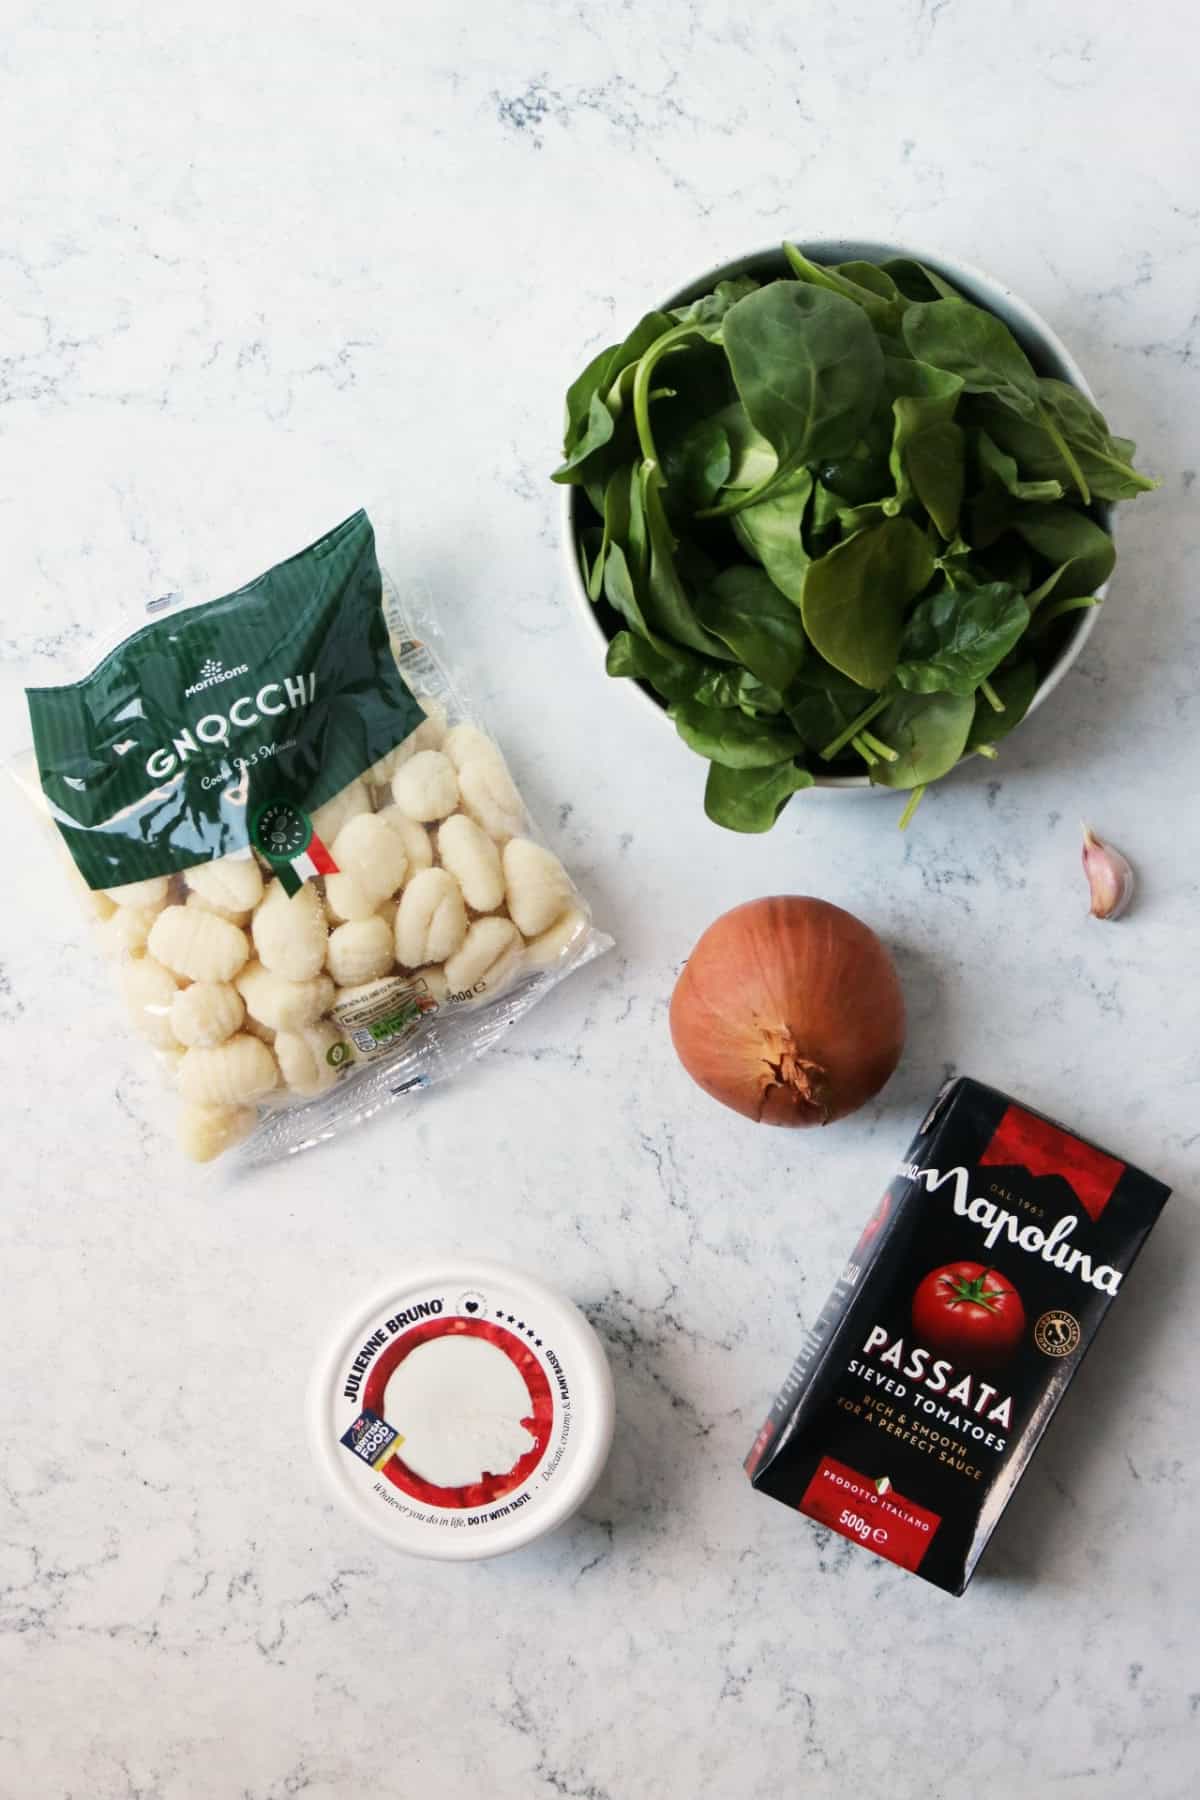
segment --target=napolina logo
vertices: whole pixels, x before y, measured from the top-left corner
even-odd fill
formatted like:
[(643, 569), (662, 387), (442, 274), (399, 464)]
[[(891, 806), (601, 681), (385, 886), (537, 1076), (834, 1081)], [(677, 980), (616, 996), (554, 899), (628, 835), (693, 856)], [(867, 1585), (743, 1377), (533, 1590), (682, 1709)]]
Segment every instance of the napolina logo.
[(241, 664), (227, 670), (220, 659), (208, 658), (200, 669), (199, 678), (192, 685), (184, 690), (184, 697), (189, 698), (202, 691), (249, 673), (248, 665)]
[[(169, 744), (156, 748), (145, 761), (146, 773), (157, 782), (167, 779), (183, 767), (191, 757), (202, 755), (208, 748), (229, 746), (236, 736), (273, 717), (310, 706), (316, 698), (316, 672), (290, 674), (277, 681), (268, 681), (256, 690), (238, 695), (224, 712), (210, 711), (179, 731)], [(202, 667), (199, 679), (185, 690), (185, 698), (249, 673), (248, 664), (226, 669), (217, 659), (209, 659)]]
[(1094, 1265), (1090, 1254), (1069, 1243), (1079, 1223), (1078, 1214), (1060, 1216), (1048, 1233), (1032, 1223), (1022, 1224), (1018, 1216), (981, 1196), (971, 1197), (969, 1191), (970, 1176), (962, 1165), (943, 1172), (911, 1163), (902, 1164), (898, 1172), (911, 1181), (922, 1182), (931, 1194), (949, 1182), (953, 1182), (953, 1211), (983, 1228), (985, 1245), (990, 1251), (1001, 1238), (1103, 1292), (1117, 1295), (1122, 1274), (1111, 1265)]

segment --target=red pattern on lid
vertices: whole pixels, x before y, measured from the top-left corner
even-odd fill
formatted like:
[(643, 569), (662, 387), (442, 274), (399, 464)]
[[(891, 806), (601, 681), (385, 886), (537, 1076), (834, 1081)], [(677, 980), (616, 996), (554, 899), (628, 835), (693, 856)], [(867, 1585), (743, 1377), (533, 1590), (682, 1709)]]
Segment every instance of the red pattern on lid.
[(384, 1417), (384, 1398), (389, 1377), (404, 1359), (419, 1346), (441, 1337), (461, 1335), (480, 1339), (501, 1350), (516, 1365), (530, 1396), (530, 1412), (521, 1422), (536, 1440), (510, 1471), (484, 1475), (481, 1481), (462, 1488), (441, 1487), (419, 1476), (403, 1462), (401, 1446), (379, 1470), (383, 1477), (409, 1496), (432, 1506), (451, 1509), (469, 1509), (496, 1502), (517, 1489), (533, 1473), (546, 1451), (553, 1422), (554, 1402), (547, 1377), (532, 1351), (510, 1331), (489, 1321), (452, 1316), (425, 1321), (405, 1331), (386, 1349), (372, 1369), (363, 1390), (362, 1407)]

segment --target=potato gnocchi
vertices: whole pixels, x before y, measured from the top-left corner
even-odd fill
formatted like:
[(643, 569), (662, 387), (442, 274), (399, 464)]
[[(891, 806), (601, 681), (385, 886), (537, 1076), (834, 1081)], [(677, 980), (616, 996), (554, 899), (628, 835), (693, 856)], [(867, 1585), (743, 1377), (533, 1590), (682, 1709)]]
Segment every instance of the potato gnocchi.
[(173, 974), (150, 955), (126, 962), (121, 974), (122, 988), (131, 1019), (136, 1029), (160, 1049), (169, 1050), (183, 1042), (173, 1025), (174, 1007), (181, 991)]
[(209, 1048), (221, 1043), (238, 1031), (244, 1021), (245, 1007), (237, 987), (222, 983), (198, 981), (174, 993), (169, 1014), (170, 1029), (179, 1043), (190, 1048)]
[(459, 785), (453, 763), (441, 751), (425, 750), (419, 752), (399, 767), (393, 777), (391, 788), (393, 801), (400, 811), (418, 823), (428, 823), (444, 819), (456, 809), (459, 797)]
[(464, 810), (490, 837), (501, 843), (519, 834), (527, 824), (524, 806), (502, 760), (497, 756), (476, 755), (467, 759), (457, 774)]
[(191, 909), (184, 905), (169, 905), (155, 918), (147, 939), (147, 949), (156, 960), (178, 976), (194, 981), (228, 982), (248, 960), (250, 948), (245, 932), (217, 914)]
[(315, 885), (307, 883), (290, 897), (280, 881), (275, 880), (266, 888), (262, 901), (252, 917), (251, 934), (260, 961), (266, 967), (290, 980), (301, 981), (312, 979), (321, 971), (326, 959), (329, 933), (324, 905)]
[(292, 981), (255, 960), (246, 964), (236, 978), (236, 987), (250, 1020), (272, 1032), (295, 1030), (312, 1023), (326, 1012), (332, 1002), (334, 983), (330, 976), (323, 972), (306, 980)]
[(388, 921), (376, 915), (368, 919), (349, 922), (338, 926), (330, 935), (328, 946), (328, 964), (330, 973), (338, 986), (361, 984), (387, 973), (394, 963), (393, 933)]
[(228, 856), (184, 871), (184, 883), (198, 904), (239, 925), (244, 925), (263, 896), (263, 881), (261, 871), (252, 855), (240, 857)]
[(325, 1020), (294, 1031), (279, 1031), (274, 1046), (275, 1055), (285, 1082), (294, 1093), (308, 1097), (324, 1092), (336, 1083), (341, 1060), (330, 1056), (344, 1040), (339, 1029)]
[(239, 1033), (215, 1047), (188, 1049), (179, 1066), (177, 1080), (179, 1090), (187, 1101), (209, 1105), (240, 1105), (262, 1098), (278, 1085), (279, 1069), (271, 1049), (255, 1036)]
[[(438, 655), (438, 626), (402, 595), (379, 566), (372, 523), (361, 509), (285, 562), (209, 602), (156, 612), (78, 681), (27, 689), (34, 748), (18, 772), (77, 888), (99, 947), (115, 962), (123, 1007), (178, 1097), (177, 1143), (195, 1161), (211, 1161), (252, 1133), (255, 1162), (314, 1143), (427, 1083), (454, 1075), (558, 977), (604, 945), (560, 861), (539, 844), (499, 746), (465, 715)], [(522, 985), (502, 1014), (490, 1007)]]
[(210, 1161), (246, 1138), (258, 1122), (257, 1110), (251, 1106), (188, 1103), (181, 1108), (177, 1124), (177, 1140), (184, 1154), (194, 1161), (201, 1163)]
[(505, 992), (520, 976), (554, 969), (589, 929), (586, 912), (559, 858), (528, 836), (528, 819), (498, 747), (473, 724), (447, 725), (444, 709), (430, 702), (425, 722), (403, 743), (312, 813), (313, 825), (337, 868), (289, 893), (254, 854), (229, 855), (182, 871), (105, 890), (84, 890), (102, 948), (121, 963), (121, 985), (133, 1025), (150, 1042), (182, 1099), (176, 1138), (185, 1155), (203, 1163), (224, 1154), (253, 1131), (263, 1107), (317, 1098), (335, 1087), (342, 1073), (383, 1054), (361, 1022), (479, 1006)]
[(491, 912), (501, 904), (505, 895), (505, 880), (499, 853), (494, 842), (476, 822), (463, 814), (457, 814), (444, 821), (438, 831), (438, 853), (442, 864), (456, 879), (466, 902), (473, 910), (483, 913)]
[(456, 1000), (477, 1003), (484, 998), (494, 996), (510, 985), (519, 971), (523, 950), (523, 941), (517, 928), (509, 919), (497, 917), (479, 918), (470, 926), (462, 945), (446, 962), (444, 971), (450, 994)]
[(414, 878), (402, 896), (396, 916), (394, 947), (395, 961), (404, 968), (414, 969), (428, 963), (441, 963), (458, 949), (466, 935), (468, 923), (463, 893), (455, 876), (446, 868), (431, 868)]
[(502, 862), (508, 913), (524, 937), (535, 937), (547, 930), (560, 918), (572, 900), (573, 889), (569, 876), (559, 859), (549, 850), (527, 838), (513, 838), (504, 847)]

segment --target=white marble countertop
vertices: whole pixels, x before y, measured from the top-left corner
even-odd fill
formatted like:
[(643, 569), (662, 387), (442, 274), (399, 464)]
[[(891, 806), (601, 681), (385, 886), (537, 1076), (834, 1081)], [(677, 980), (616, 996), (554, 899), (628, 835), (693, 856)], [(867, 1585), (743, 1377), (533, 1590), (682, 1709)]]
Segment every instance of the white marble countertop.
[[(5, 755), (25, 740), (22, 686), (82, 672), (159, 591), (221, 592), (366, 503), (391, 568), (429, 581), (473, 684), (542, 816), (620, 947), (558, 992), (465, 1081), (312, 1156), (243, 1181), (181, 1166), (159, 1126), (161, 1102), (17, 798), (9, 794), (0, 1015), (7, 1146), (1, 1227), (0, 1796), (12, 1800), (343, 1800), (360, 1793), (539, 1800), (712, 1800), (781, 1795), (1181, 1797), (1194, 1792), (1198, 1712), (1195, 1389), (1197, 1046), (1195, 467), (1200, 466), (1200, 202), (1191, 168), (1196, 24), (1184, 5), (1013, 4), (565, 6), (543, 0), (347, 10), (310, 1), (57, 7), (17, 0), (0, 45), (0, 510), (4, 557), (0, 667)], [(943, 248), (997, 272), (1059, 328), (1163, 488), (1123, 516), (1115, 591), (1079, 669), (991, 766), (946, 780), (902, 838), (891, 801), (804, 795), (764, 840), (719, 835), (701, 813), (702, 767), (645, 708), (608, 684), (563, 591), (552, 468), (562, 388), (582, 357), (695, 270), (768, 241), (848, 232)], [(1020, 1092), (1171, 1181), (1179, 1191), (964, 1600), (955, 1602), (751, 1493), (739, 1466), (762, 1411), (924, 1101), (950, 1066)], [(377, 1552), (319, 1491), (302, 1439), (300, 1400), (314, 1350), (339, 1314), (418, 1246), (455, 1246), (545, 1269), (595, 1317), (615, 1360), (620, 1424), (610, 1468), (583, 1515), (554, 1538), (499, 1564), (442, 1568)], [(702, 927), (730, 903), (780, 888), (819, 893), (860, 911), (896, 948), (911, 1003), (911, 1047), (881, 1101), (823, 1135), (757, 1131), (707, 1102), (674, 1062), (664, 1018), (674, 972)], [(1143, 879), (1136, 911), (1112, 928), (1089, 922), (1077, 854), (1081, 813), (1127, 848)]]

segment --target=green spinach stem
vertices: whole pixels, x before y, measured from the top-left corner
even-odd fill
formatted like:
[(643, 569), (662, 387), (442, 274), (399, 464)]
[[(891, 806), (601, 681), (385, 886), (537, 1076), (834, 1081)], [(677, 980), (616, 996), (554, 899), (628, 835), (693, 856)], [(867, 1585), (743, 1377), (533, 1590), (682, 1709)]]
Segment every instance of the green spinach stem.
[(870, 767), (874, 767), (880, 759), (869, 746), (864, 736), (856, 735), (850, 741), (853, 747), (857, 752)]
[(899, 821), (899, 829), (903, 831), (907, 829), (926, 791), (925, 784), (920, 784), (913, 789)]
[(887, 695), (881, 694), (850, 723), (843, 732), (820, 751), (820, 756), (823, 761), (829, 761), (835, 756), (862, 731), (865, 726), (881, 712), (888, 703)]
[(778, 468), (752, 488), (735, 490), (730, 498), (712, 506), (696, 511), (696, 519), (713, 519), (731, 516), (769, 497), (782, 480)]
[(696, 325), (681, 324), (666, 333), (647, 349), (639, 361), (634, 375), (632, 392), (635, 426), (643, 458), (647, 461), (657, 464), (658, 458), (650, 421), (650, 401), (653, 397), (650, 382), (655, 368), (663, 355), (682, 344), (687, 338), (696, 335)]
[(1044, 635), (1046, 628), (1057, 619), (1073, 611), (1090, 609), (1100, 605), (1101, 601), (1094, 597), (1065, 597), (1039, 610), (1036, 619), (1036, 633), (1039, 637)]
[(862, 741), (866, 743), (877, 755), (890, 763), (894, 763), (899, 760), (899, 753), (877, 738), (874, 734), (864, 730), (859, 735)]
[(980, 691), (992, 709), (998, 713), (1002, 713), (1006, 710), (1006, 706), (990, 682), (985, 678), (980, 684)]
[(1079, 464), (1065, 437), (1045, 408), (1038, 407), (1039, 423), (1051, 438), (1059, 452), (1085, 505), (1090, 504), (1091, 498), (1089, 487)]
[(991, 761), (997, 760), (998, 756), (998, 752), (993, 744), (986, 743), (980, 743), (974, 746), (976, 753)]

